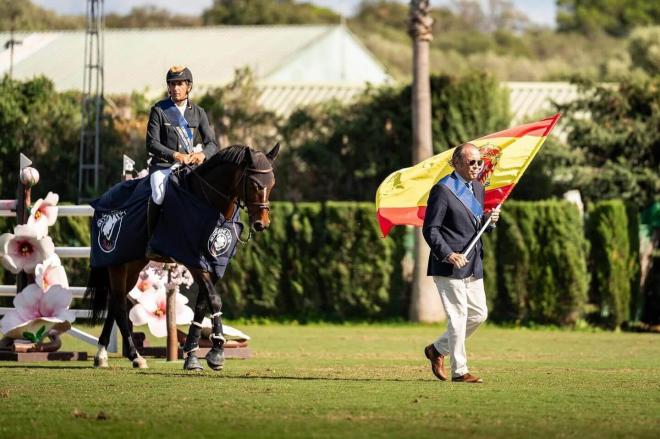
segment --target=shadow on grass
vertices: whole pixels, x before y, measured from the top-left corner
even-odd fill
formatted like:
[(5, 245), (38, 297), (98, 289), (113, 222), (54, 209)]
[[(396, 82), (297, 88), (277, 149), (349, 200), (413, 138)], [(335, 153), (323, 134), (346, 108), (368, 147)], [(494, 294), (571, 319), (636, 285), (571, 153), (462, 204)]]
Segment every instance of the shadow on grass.
[(184, 378), (198, 378), (215, 379), (238, 380), (282, 380), (305, 381), (326, 381), (381, 382), (418, 382), (437, 381), (433, 379), (427, 379), (417, 378), (413, 379), (395, 378), (362, 378), (358, 377), (354, 378), (332, 377), (293, 376), (252, 375), (246, 376), (232, 376), (222, 375), (222, 372), (217, 373), (195, 372), (169, 372), (171, 373), (156, 371), (141, 371), (142, 374), (151, 375), (174, 376)]
[(142, 375), (183, 378), (190, 379), (211, 379), (240, 380), (282, 380), (305, 381), (333, 381), (356, 382), (421, 382), (438, 381), (431, 378), (426, 379), (422, 378), (406, 379), (402, 378), (365, 378), (358, 377), (354, 378), (332, 377), (292, 376), (252, 375), (247, 376), (225, 375), (221, 372), (211, 373), (211, 371), (190, 372), (180, 371), (170, 371), (142, 370), (125, 367), (113, 367), (106, 369), (100, 369), (94, 368), (89, 365), (71, 366), (41, 365), (1, 364), (0, 369), (39, 369), (62, 370), (74, 370), (83, 371), (98, 370), (99, 373), (125, 371), (133, 371)]

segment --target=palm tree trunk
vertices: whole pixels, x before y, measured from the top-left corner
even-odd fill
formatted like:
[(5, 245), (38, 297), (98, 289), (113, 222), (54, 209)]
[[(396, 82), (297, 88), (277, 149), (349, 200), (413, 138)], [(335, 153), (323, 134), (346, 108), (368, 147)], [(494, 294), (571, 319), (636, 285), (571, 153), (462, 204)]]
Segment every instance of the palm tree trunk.
[[(429, 15), (430, 5), (430, 0), (411, 0), (410, 4), (409, 31), (413, 44), (412, 126), (413, 138), (413, 165), (432, 156), (431, 101), (429, 69), (429, 43), (432, 38), (432, 30), (433, 18)], [(422, 236), (420, 228), (415, 228), (414, 265), (410, 309), (409, 316), (411, 321), (430, 322), (437, 322), (445, 319), (445, 313), (433, 281), (431, 277), (426, 276), (426, 268), (430, 251)]]

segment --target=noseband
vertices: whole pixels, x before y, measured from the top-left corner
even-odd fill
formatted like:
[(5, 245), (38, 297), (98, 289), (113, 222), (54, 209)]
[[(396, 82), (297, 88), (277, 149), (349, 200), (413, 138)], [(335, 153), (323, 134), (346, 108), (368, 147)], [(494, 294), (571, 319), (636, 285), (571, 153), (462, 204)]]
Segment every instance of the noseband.
[[(243, 203), (244, 207), (255, 205), (261, 210), (266, 210), (270, 211), (270, 203), (267, 199), (267, 193), (264, 189), (263, 196), (263, 200), (259, 201), (246, 201), (247, 197), (247, 192), (248, 180), (252, 179), (251, 176), (255, 174), (267, 174), (273, 172), (273, 168), (271, 167), (264, 169), (259, 169), (246, 167), (234, 188), (243, 180)], [(257, 182), (256, 182), (261, 189), (262, 185)], [(239, 209), (240, 207), (240, 197), (239, 200)]]

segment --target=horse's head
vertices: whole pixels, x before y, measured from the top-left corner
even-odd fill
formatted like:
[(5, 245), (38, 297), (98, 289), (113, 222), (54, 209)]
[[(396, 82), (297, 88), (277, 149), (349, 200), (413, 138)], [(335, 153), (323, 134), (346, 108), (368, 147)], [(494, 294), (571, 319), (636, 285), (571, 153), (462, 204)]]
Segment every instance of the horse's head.
[(272, 165), (279, 152), (279, 142), (271, 151), (266, 154), (250, 149), (246, 157), (246, 167), (240, 182), (242, 189), (240, 189), (239, 196), (247, 207), (250, 227), (255, 231), (260, 232), (264, 230), (269, 226), (270, 222), (269, 211), (270, 213), (269, 200), (270, 193), (275, 184), (275, 179)]

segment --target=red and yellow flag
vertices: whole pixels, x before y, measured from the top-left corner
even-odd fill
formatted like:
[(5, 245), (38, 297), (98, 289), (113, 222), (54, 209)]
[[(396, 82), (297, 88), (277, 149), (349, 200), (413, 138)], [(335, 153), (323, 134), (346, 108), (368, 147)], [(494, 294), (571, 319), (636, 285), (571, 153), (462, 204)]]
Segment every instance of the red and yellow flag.
[[(484, 167), (479, 178), (486, 188), (485, 203), (485, 211), (490, 210), (506, 199), (558, 121), (560, 112), (552, 116), (533, 123), (525, 124), (479, 138), (469, 142), (478, 147), (484, 160)], [(379, 187), (376, 194), (377, 216), (383, 236), (386, 236), (394, 225), (407, 225), (422, 226), (429, 194), (433, 185), (453, 170), (449, 163), (453, 152), (453, 148), (428, 159), (412, 167), (399, 170), (388, 176)]]

